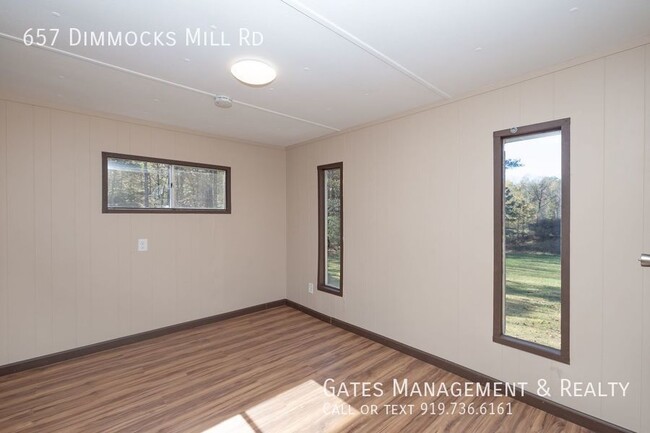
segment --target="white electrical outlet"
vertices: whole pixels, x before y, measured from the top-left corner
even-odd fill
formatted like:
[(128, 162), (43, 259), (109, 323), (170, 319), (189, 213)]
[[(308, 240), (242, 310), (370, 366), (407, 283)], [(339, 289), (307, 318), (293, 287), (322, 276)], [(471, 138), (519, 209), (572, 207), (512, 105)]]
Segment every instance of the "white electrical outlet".
[(311, 294), (315, 293), (314, 292), (314, 287), (313, 283), (308, 283), (308, 292)]
[(148, 251), (148, 240), (146, 239), (138, 239), (138, 242), (137, 247), (140, 252)]

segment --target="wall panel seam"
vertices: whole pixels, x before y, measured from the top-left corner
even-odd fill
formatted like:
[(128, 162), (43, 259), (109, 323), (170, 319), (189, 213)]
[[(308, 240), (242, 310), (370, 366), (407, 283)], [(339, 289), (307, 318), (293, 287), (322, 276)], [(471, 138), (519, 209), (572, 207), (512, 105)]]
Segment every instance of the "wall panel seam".
[[(602, 144), (600, 151), (601, 189), (602, 194), (599, 206), (601, 223), (600, 228), (600, 239), (601, 249), (600, 254), (601, 264), (605, 264), (605, 249), (604, 245), (605, 239), (605, 176), (606, 116), (606, 104), (607, 94), (606, 90), (607, 84), (607, 58), (604, 58), (601, 63), (602, 73), (602, 108), (601, 112), (602, 120), (602, 132), (601, 130)], [(604, 321), (605, 309), (605, 286), (604, 282), (605, 274), (604, 267), (601, 267), (600, 272), (599, 284), (601, 289), (600, 298), (600, 323), (602, 328)], [(604, 375), (604, 332), (601, 332), (600, 339), (599, 374), (599, 380), (603, 381)], [(597, 405), (599, 413), (602, 415), (603, 411), (603, 402), (600, 398)]]
[(36, 278), (37, 272), (37, 248), (36, 234), (38, 234), (36, 213), (37, 205), (37, 196), (36, 192), (37, 188), (37, 176), (36, 151), (37, 145), (36, 112), (36, 107), (30, 104), (30, 110), (32, 117), (32, 138), (31, 142), (32, 152), (32, 196), (33, 216), (32, 227), (33, 235), (31, 239), (33, 252), (32, 257), (32, 282), (31, 301), (32, 307), (35, 313), (32, 318), (33, 331), (32, 336), (33, 340), (32, 345), (34, 352), (38, 352), (38, 322), (36, 316), (38, 311), (37, 290), (37, 284), (38, 278)]
[[(643, 129), (643, 138), (644, 142), (643, 151), (643, 159), (644, 165), (642, 191), (641, 199), (643, 204), (643, 211), (642, 217), (643, 221), (647, 221), (649, 211), (647, 208), (647, 202), (646, 198), (648, 194), (646, 188), (648, 181), (647, 177), (650, 167), (646, 166), (648, 159), (647, 151), (648, 149), (648, 108), (647, 104), (649, 92), (648, 91), (648, 51), (650, 46), (646, 45), (643, 54), (644, 59), (643, 63), (644, 67), (644, 88), (643, 109), (644, 116)], [(642, 309), (641, 344), (641, 351), (642, 357), (644, 349), (643, 344), (646, 340), (646, 334), (648, 330), (647, 323), (648, 318), (643, 309), (646, 304), (645, 282), (648, 278), (647, 272), (642, 273), (641, 302)], [(639, 408), (641, 428), (643, 429), (644, 414), (643, 413), (643, 402), (650, 399), (648, 395), (650, 390), (644, 389), (646, 368), (644, 370), (642, 362), (640, 378), (641, 377), (640, 407)], [(643, 253), (645, 247), (646, 233), (646, 228), (647, 222), (642, 225), (641, 250)]]
[[(8, 106), (6, 102), (3, 102), (4, 108), (4, 143), (3, 150), (4, 156), (3, 160), (4, 166), (5, 180), (4, 185), (5, 209), (1, 209), (0, 212), (4, 212), (4, 222), (5, 226), (4, 228), (7, 239), (4, 240), (8, 241), (8, 233), (9, 229), (8, 222), (8, 183), (7, 179), (8, 161), (7, 162), (8, 154)], [(9, 358), (8, 349), (8, 320), (7, 316), (8, 306), (6, 301), (2, 307), (2, 316), (4, 335), (2, 343), (4, 352), (7, 359)], [(8, 275), (8, 254), (9, 250), (7, 242), (2, 246), (5, 250), (5, 260), (4, 291), (5, 300), (7, 301), (8, 295), (8, 284), (9, 280)]]
[[(54, 308), (53, 304), (54, 294), (53, 273), (52, 271), (54, 250), (53, 249), (53, 224), (52, 226), (53, 216), (52, 196), (53, 188), (53, 173), (52, 144), (52, 109), (47, 108), (48, 115), (49, 137), (49, 157), (50, 171), (49, 175), (50, 179), (49, 187), (50, 203), (50, 207), (49, 211), (50, 215), (49, 224), (50, 241), (49, 245), (50, 249), (49, 253), (50, 257), (50, 264), (51, 268), (49, 289), (50, 293), (49, 295), (50, 303), (50, 329), (54, 330)], [(54, 331), (50, 332), (50, 344), (52, 348), (54, 345)]]

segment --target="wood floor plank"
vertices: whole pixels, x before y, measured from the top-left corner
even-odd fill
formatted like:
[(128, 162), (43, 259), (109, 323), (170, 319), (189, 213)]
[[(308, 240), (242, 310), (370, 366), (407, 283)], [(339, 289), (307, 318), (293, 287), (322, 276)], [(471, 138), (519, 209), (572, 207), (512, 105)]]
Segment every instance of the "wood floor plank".
[[(435, 403), (511, 404), (513, 415), (419, 415), (420, 404), (432, 403), (432, 397), (391, 395), (392, 378), (407, 379), (411, 382), (466, 382), (457, 376), (384, 346), (318, 320), (288, 307), (280, 307), (195, 328), (41, 368), (22, 372), (0, 378), (0, 432), (166, 432), (205, 433), (241, 432), (245, 433), (336, 432), (554, 432), (589, 433), (587, 430), (517, 401), (503, 397), (435, 397)], [(375, 396), (349, 395), (332, 396), (323, 389), (328, 377), (336, 384), (358, 382), (378, 382), (384, 384), (384, 394)], [(416, 409), (413, 414), (390, 415), (384, 412), (385, 405), (411, 405)], [(375, 415), (360, 414), (363, 406), (373, 404), (382, 409)], [(346, 409), (352, 413), (332, 414), (333, 408)]]

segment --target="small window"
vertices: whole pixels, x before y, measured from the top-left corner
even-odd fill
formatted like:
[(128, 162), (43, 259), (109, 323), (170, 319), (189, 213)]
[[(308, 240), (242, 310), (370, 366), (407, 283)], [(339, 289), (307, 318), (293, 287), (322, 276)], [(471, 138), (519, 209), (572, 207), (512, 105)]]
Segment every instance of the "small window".
[(562, 362), (569, 363), (569, 176), (570, 119), (554, 121), (494, 132), (495, 189), (494, 288), (494, 341), (500, 343)]
[(219, 166), (102, 152), (103, 172), (103, 213), (230, 213), (230, 167)]
[(319, 202), (318, 209), (319, 214), (318, 221), (319, 226), (318, 259), (318, 290), (342, 296), (343, 284), (343, 162), (318, 166), (318, 198)]

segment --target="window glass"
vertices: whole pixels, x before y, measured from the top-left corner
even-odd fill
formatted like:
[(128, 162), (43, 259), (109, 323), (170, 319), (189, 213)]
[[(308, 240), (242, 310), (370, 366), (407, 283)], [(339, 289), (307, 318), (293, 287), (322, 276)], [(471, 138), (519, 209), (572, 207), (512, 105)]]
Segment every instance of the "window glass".
[(343, 282), (343, 164), (339, 162), (318, 167), (318, 230), (318, 289), (333, 294), (342, 296)]
[(325, 251), (327, 271), (325, 275), (325, 284), (340, 290), (341, 260), (341, 175), (341, 169), (331, 169), (325, 171), (325, 186), (326, 236), (326, 251)]
[(109, 207), (140, 208), (152, 208), (169, 207), (169, 193), (170, 189), (168, 165), (144, 161), (108, 158), (108, 189)]
[(189, 212), (230, 213), (229, 187), (230, 175), (230, 168), (226, 167), (117, 154), (103, 153), (103, 212)]
[(219, 209), (225, 208), (225, 184), (226, 180), (225, 171), (195, 167), (179, 166), (173, 166), (174, 203), (176, 208), (190, 208)]
[(561, 131), (527, 135), (504, 140), (504, 170), (505, 184), (504, 191), (505, 325), (504, 334), (557, 349), (561, 348), (561, 268), (562, 172)]

